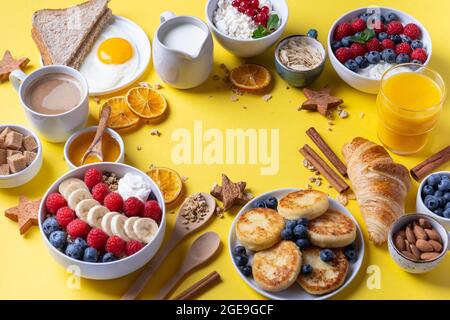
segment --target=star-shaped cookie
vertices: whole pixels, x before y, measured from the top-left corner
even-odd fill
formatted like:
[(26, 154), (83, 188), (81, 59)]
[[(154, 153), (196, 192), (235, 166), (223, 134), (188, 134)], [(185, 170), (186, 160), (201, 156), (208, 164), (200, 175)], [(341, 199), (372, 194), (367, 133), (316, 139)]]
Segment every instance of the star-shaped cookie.
[(330, 88), (324, 88), (318, 91), (313, 90), (305, 88), (303, 91), (307, 99), (302, 105), (299, 109), (299, 111), (302, 110), (317, 111), (324, 116), (326, 116), (329, 110), (343, 104), (343, 100), (330, 94)]
[(26, 233), (31, 227), (38, 224), (38, 215), (39, 207), (41, 200), (30, 200), (23, 196), (19, 196), (19, 205), (6, 210), (5, 212), (5, 216), (13, 221), (18, 222), (20, 233), (22, 235)]
[(11, 52), (9, 50), (5, 51), (2, 61), (1, 59), (0, 61), (0, 82), (7, 81), (11, 72), (17, 69), (23, 69), (28, 64), (30, 60), (27, 58), (21, 58), (17, 60), (12, 57)]
[(230, 208), (235, 205), (244, 205), (254, 197), (251, 193), (245, 191), (246, 186), (246, 182), (240, 181), (242, 182), (234, 183), (224, 174), (222, 174), (222, 186), (215, 184), (210, 192), (212, 196), (213, 196), (223, 203), (224, 210), (228, 210)]

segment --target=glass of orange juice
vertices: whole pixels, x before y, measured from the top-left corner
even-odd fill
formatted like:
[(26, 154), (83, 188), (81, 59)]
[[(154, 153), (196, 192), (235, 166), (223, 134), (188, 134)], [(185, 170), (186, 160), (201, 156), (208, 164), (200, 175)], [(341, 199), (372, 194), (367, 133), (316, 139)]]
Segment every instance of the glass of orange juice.
[(430, 133), (436, 125), (442, 110), (443, 103), (446, 97), (446, 89), (444, 81), (439, 74), (427, 67), (417, 64), (410, 63), (395, 66), (386, 71), (381, 80), (381, 88), (377, 98), (378, 120), (378, 136), (383, 145), (394, 153), (405, 155), (416, 153), (422, 149), (426, 144)]

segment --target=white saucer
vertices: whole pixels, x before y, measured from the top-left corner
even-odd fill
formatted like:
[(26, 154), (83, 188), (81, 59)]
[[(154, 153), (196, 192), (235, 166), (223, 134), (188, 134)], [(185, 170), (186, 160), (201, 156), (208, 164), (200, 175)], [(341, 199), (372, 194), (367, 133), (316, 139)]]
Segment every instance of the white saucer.
[[(254, 290), (267, 298), (275, 300), (325, 300), (337, 294), (350, 284), (353, 281), (360, 269), (364, 258), (364, 240), (361, 229), (358, 223), (349, 211), (337, 201), (329, 197), (330, 204), (330, 208), (337, 210), (350, 217), (354, 222), (357, 228), (357, 236), (355, 242), (357, 257), (356, 261), (350, 263), (349, 270), (347, 277), (344, 283), (341, 287), (330, 293), (318, 296), (312, 295), (303, 290), (297, 283), (295, 283), (287, 289), (276, 293), (265, 291), (258, 287), (252, 277), (245, 277), (240, 271), (237, 265), (235, 264), (232, 251), (235, 246), (240, 245), (235, 233), (235, 226), (238, 219), (245, 212), (253, 208), (254, 204), (258, 201), (266, 199), (273, 196), (279, 200), (287, 194), (299, 190), (294, 188), (276, 190), (260, 195), (245, 205), (240, 211), (233, 222), (229, 235), (228, 243), (229, 253), (234, 266), (236, 270), (243, 280)], [(249, 261), (251, 261), (254, 254), (248, 251)]]

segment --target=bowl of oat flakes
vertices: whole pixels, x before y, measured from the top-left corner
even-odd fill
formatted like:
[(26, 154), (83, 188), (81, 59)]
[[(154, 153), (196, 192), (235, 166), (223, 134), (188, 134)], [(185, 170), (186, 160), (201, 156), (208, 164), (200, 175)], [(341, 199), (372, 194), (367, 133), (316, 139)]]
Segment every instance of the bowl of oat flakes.
[(262, 53), (275, 44), (282, 34), (287, 23), (288, 17), (288, 7), (285, 0), (208, 0), (206, 7), (206, 20), (215, 38), (226, 50), (235, 55), (241, 57), (253, 57)]

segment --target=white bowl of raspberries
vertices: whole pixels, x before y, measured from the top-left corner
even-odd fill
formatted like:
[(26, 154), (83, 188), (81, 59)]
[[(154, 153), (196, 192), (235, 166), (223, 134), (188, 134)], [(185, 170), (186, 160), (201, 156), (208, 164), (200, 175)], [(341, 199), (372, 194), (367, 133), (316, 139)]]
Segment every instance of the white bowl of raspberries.
[(430, 60), (432, 52), (432, 43), (429, 33), (422, 24), (411, 16), (400, 11), (386, 7), (370, 7), (354, 10), (344, 15), (335, 22), (330, 30), (328, 40), (328, 50), (331, 62), (338, 75), (348, 84), (358, 90), (372, 94), (378, 94), (380, 86), (380, 81), (384, 72), (394, 65), (409, 63), (414, 63), (426, 66)]
[(49, 251), (58, 263), (85, 278), (100, 280), (119, 278), (135, 271), (147, 263), (156, 253), (162, 244), (166, 225), (164, 200), (160, 190), (150, 177), (136, 168), (121, 163), (97, 163), (80, 167), (67, 173), (53, 183), (44, 196), (39, 209), (39, 229)]

